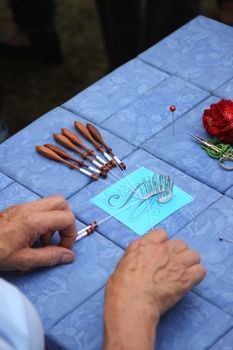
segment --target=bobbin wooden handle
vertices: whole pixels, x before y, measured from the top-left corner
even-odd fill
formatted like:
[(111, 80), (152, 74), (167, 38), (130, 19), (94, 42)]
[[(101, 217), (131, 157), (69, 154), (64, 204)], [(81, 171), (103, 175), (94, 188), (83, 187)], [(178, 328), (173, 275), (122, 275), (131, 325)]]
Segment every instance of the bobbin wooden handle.
[(84, 149), (90, 154), (94, 154), (94, 151), (90, 149), (84, 144), (83, 143), (79, 138), (77, 135), (76, 135), (70, 130), (66, 128), (62, 128), (61, 130), (63, 135), (65, 136), (71, 141), (75, 144)]
[(59, 147), (55, 145), (51, 144), (45, 144), (44, 146), (55, 152), (55, 153), (64, 158), (69, 159), (73, 161), (74, 161), (81, 166), (85, 165), (84, 164), (84, 162), (80, 160), (74, 158), (67, 153)]
[(73, 158), (71, 156), (59, 147), (55, 145), (51, 144), (45, 144), (44, 147), (48, 148), (53, 151), (58, 155), (64, 158), (71, 159), (69, 158)]
[(98, 144), (92, 136), (91, 134), (85, 125), (78, 121), (77, 120), (74, 124), (77, 130), (89, 141), (102, 153), (104, 152), (102, 147)]
[(106, 145), (106, 144), (97, 128), (93, 125), (89, 123), (87, 124), (86, 125), (86, 126), (88, 130), (96, 141), (103, 145), (105, 149), (106, 149), (108, 153), (112, 154), (112, 149)]
[(73, 151), (79, 154), (83, 159), (87, 159), (92, 162), (92, 159), (86, 154), (88, 153), (84, 153), (77, 148), (66, 136), (59, 134), (53, 134), (55, 140), (60, 143), (60, 144)]
[(57, 134), (53, 134), (55, 140), (61, 144), (62, 145), (71, 150), (76, 151), (78, 150), (76, 146), (74, 145), (73, 144), (66, 136), (56, 133)]
[(37, 152), (45, 157), (56, 161), (61, 162), (69, 166), (69, 167), (79, 169), (79, 167), (70, 162), (67, 161), (62, 158), (52, 150), (44, 146), (37, 146), (35, 147), (37, 151)]

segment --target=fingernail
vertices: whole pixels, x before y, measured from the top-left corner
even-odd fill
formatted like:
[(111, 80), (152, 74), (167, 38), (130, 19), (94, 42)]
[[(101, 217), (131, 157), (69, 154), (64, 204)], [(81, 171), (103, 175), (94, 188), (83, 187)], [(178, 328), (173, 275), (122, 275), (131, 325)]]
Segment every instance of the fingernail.
[(62, 256), (61, 260), (62, 261), (60, 262), (65, 264), (73, 262), (74, 258), (73, 254), (69, 253), (64, 253)]

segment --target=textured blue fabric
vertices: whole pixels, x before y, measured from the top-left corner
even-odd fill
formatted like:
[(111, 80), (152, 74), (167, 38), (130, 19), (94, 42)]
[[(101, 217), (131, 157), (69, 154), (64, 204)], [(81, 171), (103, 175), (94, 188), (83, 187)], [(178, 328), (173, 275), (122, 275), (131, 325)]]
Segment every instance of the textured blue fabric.
[(233, 79), (230, 79), (229, 81), (224, 84), (214, 91), (214, 95), (218, 96), (225, 99), (229, 99), (232, 100), (233, 98)]
[[(203, 350), (214, 343), (221, 335), (232, 327), (233, 323), (233, 318), (223, 312), (203, 299), (190, 292), (184, 299), (171, 310), (163, 316), (158, 327), (157, 344), (156, 349), (161, 350)], [(57, 350), (62, 349), (77, 350), (81, 349), (90, 350), (102, 350), (103, 340), (103, 306), (104, 291), (102, 290), (86, 302), (67, 316), (62, 320), (48, 332), (48, 350)]]
[(232, 187), (228, 189), (225, 193), (225, 195), (233, 199), (233, 187)]
[(157, 350), (183, 350), (206, 350), (211, 345), (223, 334), (232, 327), (233, 318), (228, 315), (221, 310), (205, 300), (190, 292), (180, 303), (162, 317), (159, 325), (157, 343)]
[(40, 197), (27, 189), (23, 186), (17, 183), (13, 183), (1, 191), (0, 192), (0, 210), (3, 210), (13, 205), (20, 204), (33, 201), (38, 200)]
[(60, 350), (64, 349), (75, 350), (102, 350), (103, 340), (103, 311), (104, 293), (104, 289), (101, 290), (80, 306), (64, 318), (47, 333), (47, 340), (48, 350)]
[[(35, 306), (41, 317), (45, 329), (51, 326), (62, 317), (76, 307), (104, 285), (119, 259), (123, 251), (118, 247), (101, 236), (97, 232), (93, 235), (75, 243), (73, 250), (77, 257), (75, 262), (69, 265), (61, 265), (53, 268), (41, 269), (36, 270), (26, 275), (19, 275), (16, 273), (0, 273), (1, 276), (18, 287), (31, 301)], [(0, 192), (0, 210), (4, 209), (12, 205), (37, 200), (38, 196), (18, 184), (14, 183)], [(79, 222), (77, 224), (78, 230), (83, 227), (83, 223)], [(54, 240), (57, 241), (57, 236)]]
[[(99, 289), (103, 287), (115, 267), (123, 252), (121, 249), (95, 232), (94, 234), (78, 242), (74, 245), (73, 250), (76, 256), (76, 260), (72, 264), (66, 265), (62, 265), (50, 268), (38, 269), (26, 275), (18, 275), (15, 273), (1, 273), (2, 277), (17, 286), (31, 301), (35, 306), (42, 320), (45, 330), (47, 330), (67, 314), (86, 300)], [(82, 227), (79, 222), (78, 226)]]
[(203, 16), (199, 16), (194, 19), (140, 55), (139, 58), (148, 63), (171, 74), (181, 77), (209, 91), (213, 91), (227, 81), (233, 76), (233, 28)]
[(99, 124), (111, 115), (135, 100), (153, 87), (155, 86), (168, 76), (166, 73), (160, 71), (149, 65), (144, 63), (137, 59), (133, 59), (127, 63), (112, 72), (65, 103), (63, 106), (81, 116)]
[[(157, 173), (164, 173), (171, 176), (174, 180), (176, 186), (177, 186), (189, 194), (194, 198), (193, 202), (187, 205), (160, 223), (158, 226), (167, 229), (170, 236), (171, 236), (181, 229), (196, 216), (219, 198), (220, 194), (214, 190), (211, 189), (200, 182), (188, 176), (158, 159), (150, 154), (142, 150), (138, 150), (125, 159), (125, 162), (127, 166), (127, 174), (135, 170), (139, 167), (143, 166)], [(87, 186), (84, 190), (79, 192), (68, 200), (77, 218), (86, 223), (90, 223), (94, 220), (98, 221), (108, 216), (105, 212), (90, 202), (93, 197), (105, 189), (109, 185), (102, 182)], [(138, 235), (115, 219), (116, 218), (111, 218), (111, 219), (99, 225), (98, 231), (112, 241), (124, 248), (133, 240), (139, 237)], [(128, 186), (132, 186), (130, 182)]]
[(233, 180), (232, 173), (221, 168), (217, 160), (209, 157), (205, 151), (201, 149), (200, 144), (191, 138), (189, 134), (197, 135), (204, 139), (208, 140), (210, 137), (203, 127), (202, 116), (205, 108), (209, 108), (210, 105), (219, 101), (219, 97), (210, 97), (180, 118), (174, 123), (174, 137), (173, 135), (172, 126), (169, 126), (154, 136), (141, 147), (163, 160), (204, 183), (213, 188), (223, 193), (233, 184)]
[[(44, 196), (55, 194), (60, 194), (68, 197), (76, 192), (92, 181), (88, 177), (57, 162), (43, 157), (36, 152), (35, 145), (42, 145), (46, 143), (55, 143), (53, 137), (53, 133), (59, 133), (61, 128), (65, 127), (69, 128), (75, 132), (73, 123), (76, 119), (86, 124), (87, 121), (61, 108), (56, 108), (46, 114), (12, 137), (0, 145), (0, 170), (39, 195)], [(132, 152), (133, 148), (125, 142), (107, 132), (100, 129), (103, 136), (111, 145), (117, 154), (122, 158)], [(67, 151), (67, 152), (75, 157), (80, 159), (77, 154)], [(94, 148), (86, 140), (85, 142), (88, 146)]]
[(220, 340), (215, 343), (213, 347), (210, 348), (210, 350), (232, 350), (233, 344), (233, 329), (231, 329), (227, 334), (220, 338)]
[(9, 185), (14, 181), (2, 173), (0, 173), (0, 191)]
[(204, 280), (201, 284), (194, 288), (194, 291), (199, 295), (229, 313), (233, 315), (233, 279), (232, 275), (233, 261), (233, 243), (229, 243), (224, 241), (219, 241), (219, 236), (222, 236), (228, 239), (233, 239), (233, 200), (227, 197), (223, 197), (212, 205), (176, 235), (175, 234), (174, 239), (184, 239), (188, 243), (190, 247), (199, 251), (201, 255), (202, 261), (207, 270), (207, 274)]
[[(123, 138), (130, 143), (137, 146), (142, 144), (162, 129), (172, 122), (172, 115), (169, 109), (170, 104), (176, 105), (177, 109), (174, 114), (174, 118), (177, 119), (204, 99), (210, 94), (196, 87), (177, 77), (169, 77), (163, 81), (144, 95), (111, 117), (101, 124), (102, 126), (111, 132)], [(123, 130), (127, 130), (127, 132), (122, 132)]]

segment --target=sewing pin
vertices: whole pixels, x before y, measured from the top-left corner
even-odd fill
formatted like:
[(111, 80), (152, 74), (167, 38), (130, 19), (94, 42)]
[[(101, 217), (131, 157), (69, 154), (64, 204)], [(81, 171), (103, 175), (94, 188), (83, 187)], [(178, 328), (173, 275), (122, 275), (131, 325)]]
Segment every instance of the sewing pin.
[(219, 237), (219, 241), (224, 241), (229, 243), (233, 243), (233, 240), (227, 239), (225, 239), (221, 234)]
[(172, 114), (172, 129), (173, 137), (175, 132), (174, 127), (174, 113), (176, 110), (176, 106), (175, 105), (171, 105), (170, 108), (169, 108)]
[(73, 163), (66, 160), (62, 158), (56, 153), (50, 149), (44, 146), (37, 146), (35, 147), (37, 151), (37, 152), (47, 158), (63, 163), (70, 167), (71, 169), (75, 169), (86, 175), (94, 180), (98, 180), (98, 176), (85, 169), (83, 169), (79, 167)]
[(92, 223), (91, 224), (80, 231), (78, 233), (76, 239), (76, 241), (78, 241), (87, 236), (93, 233), (94, 233), (95, 229), (97, 226), (97, 222), (95, 221)]
[(142, 195), (142, 199), (146, 200), (152, 198), (153, 196), (157, 196), (157, 202), (162, 203), (166, 203), (170, 201), (173, 197), (173, 181), (171, 177), (166, 175), (157, 175), (155, 174), (147, 179), (143, 179), (143, 180), (140, 184), (139, 190), (140, 189)]

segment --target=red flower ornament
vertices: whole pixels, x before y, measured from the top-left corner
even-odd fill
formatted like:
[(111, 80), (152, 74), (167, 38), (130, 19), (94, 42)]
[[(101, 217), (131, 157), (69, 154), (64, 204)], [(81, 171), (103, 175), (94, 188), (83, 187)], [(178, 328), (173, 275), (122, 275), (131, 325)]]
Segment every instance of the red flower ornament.
[(230, 100), (226, 100), (222, 99), (217, 103), (211, 105), (209, 109), (204, 110), (203, 119), (204, 128), (212, 135), (224, 142), (228, 143), (233, 144), (233, 102)]

